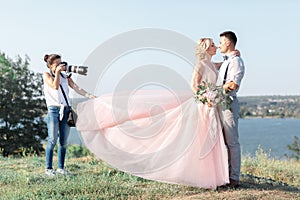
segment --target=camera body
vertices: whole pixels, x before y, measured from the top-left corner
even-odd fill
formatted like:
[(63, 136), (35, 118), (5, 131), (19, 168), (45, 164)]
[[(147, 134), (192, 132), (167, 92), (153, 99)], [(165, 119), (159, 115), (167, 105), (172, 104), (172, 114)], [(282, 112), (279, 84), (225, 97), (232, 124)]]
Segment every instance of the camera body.
[(59, 63), (61, 64), (59, 65), (64, 65), (65, 69), (64, 67), (64, 71), (68, 72), (66, 73), (71, 73), (71, 72), (80, 74), (81, 75), (87, 75), (87, 68), (89, 67), (85, 66), (82, 66), (68, 65), (68, 63), (64, 61)]

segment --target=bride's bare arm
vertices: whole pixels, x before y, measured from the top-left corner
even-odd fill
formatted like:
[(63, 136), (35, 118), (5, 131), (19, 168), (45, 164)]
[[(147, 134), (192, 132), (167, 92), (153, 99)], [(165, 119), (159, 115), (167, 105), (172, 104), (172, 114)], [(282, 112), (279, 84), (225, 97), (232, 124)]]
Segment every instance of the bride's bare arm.
[(202, 77), (200, 73), (196, 70), (194, 68), (191, 81), (191, 88), (194, 94), (195, 93), (198, 91), (198, 86), (200, 83), (200, 81)]

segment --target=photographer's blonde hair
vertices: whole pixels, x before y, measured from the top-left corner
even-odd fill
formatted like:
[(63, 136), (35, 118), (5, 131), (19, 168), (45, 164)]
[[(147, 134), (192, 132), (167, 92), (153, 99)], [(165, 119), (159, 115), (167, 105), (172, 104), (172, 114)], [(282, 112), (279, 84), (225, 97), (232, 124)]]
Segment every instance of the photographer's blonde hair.
[(212, 39), (210, 38), (202, 38), (198, 40), (196, 47), (196, 55), (199, 60), (203, 60), (204, 59), (206, 54), (208, 53), (206, 52), (208, 48), (209, 48), (212, 43)]

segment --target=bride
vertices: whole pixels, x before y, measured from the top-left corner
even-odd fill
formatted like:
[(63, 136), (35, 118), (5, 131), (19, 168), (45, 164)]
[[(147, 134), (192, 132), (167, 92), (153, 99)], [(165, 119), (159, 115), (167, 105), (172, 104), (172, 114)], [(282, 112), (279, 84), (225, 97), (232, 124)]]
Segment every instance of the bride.
[(126, 91), (103, 95), (93, 100), (80, 103), (77, 108), (78, 115), (77, 128), (81, 133), (85, 145), (95, 156), (120, 170), (146, 179), (175, 184), (179, 184), (214, 189), (229, 182), (227, 151), (224, 141), (218, 108), (205, 104), (196, 104), (192, 93), (197, 91), (197, 87), (203, 79), (216, 84), (217, 76), (217, 70), (211, 59), (216, 53), (217, 48), (211, 38), (201, 38), (196, 48), (196, 63), (193, 70), (191, 85), (192, 91), (181, 90), (175, 91), (171, 94), (162, 90), (148, 90)]

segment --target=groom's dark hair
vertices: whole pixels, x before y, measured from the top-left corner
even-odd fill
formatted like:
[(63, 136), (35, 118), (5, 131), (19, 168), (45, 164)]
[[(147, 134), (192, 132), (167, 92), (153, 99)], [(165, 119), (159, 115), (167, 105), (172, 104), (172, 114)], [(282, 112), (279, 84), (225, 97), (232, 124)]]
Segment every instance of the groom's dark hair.
[(235, 46), (237, 42), (237, 38), (234, 32), (230, 31), (226, 31), (220, 34), (220, 38), (221, 37), (223, 36), (230, 40), (234, 45)]

